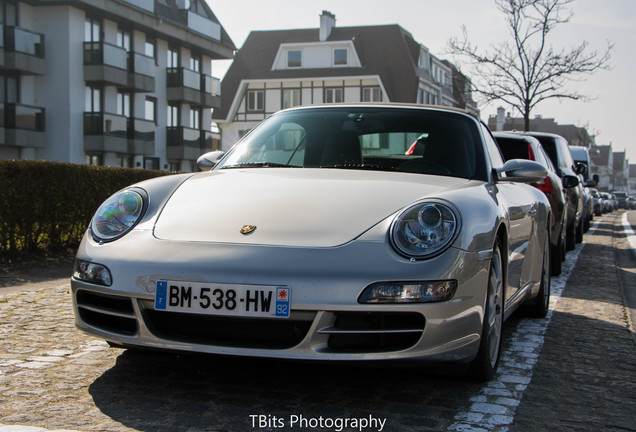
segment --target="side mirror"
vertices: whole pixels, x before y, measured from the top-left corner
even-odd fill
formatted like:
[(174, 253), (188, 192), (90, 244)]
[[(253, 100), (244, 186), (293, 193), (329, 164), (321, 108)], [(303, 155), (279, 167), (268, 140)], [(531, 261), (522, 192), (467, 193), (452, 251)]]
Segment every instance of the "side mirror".
[(587, 171), (587, 167), (584, 163), (578, 162), (576, 162), (575, 165), (575, 171), (577, 174), (581, 174), (584, 175)]
[(563, 187), (568, 188), (572, 188), (577, 186), (580, 184), (580, 180), (578, 176), (565, 175), (562, 179), (562, 181)]
[(595, 180), (589, 180), (585, 183), (585, 187), (590, 187), (590, 188), (594, 187), (599, 183)]
[(519, 182), (531, 183), (543, 180), (548, 175), (547, 170), (543, 165), (537, 162), (524, 159), (513, 159), (508, 161), (500, 168), (496, 171), (498, 181)]
[(600, 178), (598, 174), (594, 174), (592, 177), (593, 179), (597, 184), (600, 183)]
[(203, 171), (212, 169), (226, 153), (222, 151), (213, 151), (204, 154), (197, 159), (197, 166)]

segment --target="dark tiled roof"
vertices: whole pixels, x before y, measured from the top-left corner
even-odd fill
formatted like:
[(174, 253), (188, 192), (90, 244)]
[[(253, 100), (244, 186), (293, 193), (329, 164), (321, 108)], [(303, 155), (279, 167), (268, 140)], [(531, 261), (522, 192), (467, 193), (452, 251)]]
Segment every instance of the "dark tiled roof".
[(416, 102), (419, 75), (425, 75), (427, 79), (433, 80), (428, 73), (417, 67), (420, 49), (420, 45), (413, 38), (411, 34), (398, 25), (347, 27), (334, 27), (328, 41), (352, 41), (361, 63), (362, 68), (328, 68), (281, 70), (272, 70), (272, 66), (281, 44), (319, 42), (319, 29), (308, 29), (261, 31), (252, 31), (242, 47), (238, 52), (222, 83), (221, 108), (214, 111), (214, 119), (225, 119), (242, 80), (323, 78), (367, 75), (379, 75), (391, 102), (399, 102), (412, 103)]
[(613, 159), (614, 169), (617, 170), (621, 170), (624, 168), (626, 161), (626, 152), (624, 151), (622, 152), (613, 152)]

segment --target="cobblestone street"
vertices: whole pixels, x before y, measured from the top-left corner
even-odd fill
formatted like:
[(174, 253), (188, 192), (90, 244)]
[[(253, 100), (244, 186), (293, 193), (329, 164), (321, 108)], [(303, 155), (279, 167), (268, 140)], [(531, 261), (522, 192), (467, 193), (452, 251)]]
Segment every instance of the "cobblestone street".
[[(118, 350), (75, 330), (68, 282), (62, 280), (0, 291), (0, 432), (19, 430), (15, 425), (83, 431), (161, 431), (338, 430), (334, 427), (289, 427), (289, 418), (295, 415), (307, 418), (386, 418), (385, 431), (537, 431), (636, 431), (636, 346), (621, 288), (633, 290), (634, 260), (629, 246), (621, 222), (621, 212), (599, 217), (582, 245), (568, 255), (563, 276), (552, 279), (554, 295), (550, 314), (546, 320), (528, 319), (516, 313), (506, 324), (502, 362), (497, 379), (485, 385), (465, 381), (457, 368), (420, 366), (307, 363)], [(284, 419), (286, 427), (280, 427), (276, 419)], [(380, 430), (372, 427), (345, 430)]]

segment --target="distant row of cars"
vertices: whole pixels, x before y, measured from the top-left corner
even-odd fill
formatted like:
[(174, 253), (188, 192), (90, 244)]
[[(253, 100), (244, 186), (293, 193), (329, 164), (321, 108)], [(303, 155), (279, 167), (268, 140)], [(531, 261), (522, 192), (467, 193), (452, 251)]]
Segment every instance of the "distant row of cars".
[(611, 212), (621, 208), (628, 209), (636, 209), (636, 198), (629, 196), (624, 192), (617, 192), (611, 193), (605, 192), (601, 192), (596, 189), (592, 189), (590, 190), (593, 200), (593, 211), (595, 215), (599, 216), (605, 213)]

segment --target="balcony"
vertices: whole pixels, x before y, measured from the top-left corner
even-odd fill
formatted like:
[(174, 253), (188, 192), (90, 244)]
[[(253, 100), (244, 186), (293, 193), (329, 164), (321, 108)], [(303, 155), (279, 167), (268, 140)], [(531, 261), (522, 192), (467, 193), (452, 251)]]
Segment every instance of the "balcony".
[[(207, 38), (211, 38), (217, 41), (221, 41), (221, 27), (219, 23), (197, 13), (189, 10), (189, 1), (180, 0), (176, 0), (178, 11), (175, 11), (173, 6), (170, 6), (164, 2), (155, 2), (154, 9), (155, 14), (161, 17), (200, 34)], [(123, 0), (132, 2), (134, 0)]]
[(13, 70), (28, 74), (40, 75), (45, 73), (46, 69), (45, 52), (44, 48), (45, 44), (45, 40), (44, 35), (13, 26), (6, 27), (2, 26), (0, 29), (0, 45), (3, 49), (3, 54), (0, 58), (0, 68), (6, 70)]
[(220, 108), (220, 79), (181, 67), (178, 68), (167, 68), (167, 100), (170, 101), (186, 103), (207, 108)]
[(124, 48), (105, 42), (84, 42), (84, 78), (86, 82), (93, 82), (116, 86), (120, 88), (136, 92), (153, 92), (155, 88), (155, 66), (153, 58), (134, 52), (127, 52)]
[(0, 139), (4, 140), (0, 144), (10, 146), (40, 148), (45, 147), (45, 108), (12, 103), (0, 103)]
[(90, 112), (84, 112), (84, 147), (86, 151), (99, 152), (112, 152), (121, 154), (140, 155), (153, 155), (155, 148), (155, 122), (108, 113)]
[(124, 0), (125, 2), (137, 7), (141, 9), (143, 9), (149, 12), (154, 12), (154, 5), (155, 1), (153, 0)]
[(190, 11), (187, 11), (186, 20), (187, 18), (187, 25), (190, 29), (213, 38), (216, 40), (221, 40), (221, 28), (219, 24), (214, 22), (207, 18)]
[(167, 158), (178, 160), (196, 160), (202, 154), (209, 151), (215, 150), (219, 148), (219, 140), (214, 140), (215, 136), (213, 132), (209, 131), (194, 129), (183, 127), (168, 127), (166, 136)]

